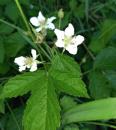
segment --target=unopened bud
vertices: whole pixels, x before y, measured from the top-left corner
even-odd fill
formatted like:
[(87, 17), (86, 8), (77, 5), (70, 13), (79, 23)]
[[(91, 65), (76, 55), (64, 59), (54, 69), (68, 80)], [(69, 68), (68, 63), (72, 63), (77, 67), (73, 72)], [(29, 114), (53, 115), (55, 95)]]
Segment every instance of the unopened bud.
[(44, 40), (44, 37), (41, 33), (37, 33), (37, 35), (36, 42), (35, 43), (39, 44), (37, 43), (41, 44)]
[(86, 58), (85, 56), (82, 60), (82, 63), (85, 63), (86, 62)]
[(64, 12), (63, 9), (60, 9), (58, 12), (58, 16), (61, 20), (64, 16)]

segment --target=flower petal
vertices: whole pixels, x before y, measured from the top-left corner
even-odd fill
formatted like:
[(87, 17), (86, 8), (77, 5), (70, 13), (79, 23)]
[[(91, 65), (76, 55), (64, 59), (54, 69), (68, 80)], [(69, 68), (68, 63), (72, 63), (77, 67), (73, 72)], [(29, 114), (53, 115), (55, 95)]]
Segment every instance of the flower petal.
[(26, 68), (26, 66), (20, 66), (19, 69), (20, 72), (24, 71)]
[(32, 67), (30, 66), (32, 65), (28, 64), (26, 66), (28, 69)]
[(51, 17), (47, 19), (47, 23), (53, 23), (51, 22), (57, 18), (53, 16), (54, 17)]
[(37, 17), (34, 17), (30, 18), (30, 20), (31, 24), (37, 27), (39, 26), (39, 22)]
[(53, 30), (55, 29), (55, 25), (53, 23), (49, 23), (48, 25), (47, 23), (47, 28)]
[(60, 29), (55, 29), (54, 33), (56, 34), (58, 40), (60, 40), (64, 39), (64, 31), (58, 30)]
[(22, 56), (21, 57), (15, 58), (14, 63), (19, 64), (17, 65), (21, 66), (25, 65), (25, 62), (26, 58)]
[(37, 58), (36, 50), (32, 49), (31, 48), (31, 53), (34, 60)]
[(66, 29), (65, 30), (65, 35), (69, 37), (73, 36), (74, 34), (74, 28), (72, 24), (70, 23)]
[(75, 36), (72, 40), (73, 42), (74, 43), (78, 46), (79, 45), (84, 41), (84, 37), (80, 35)]
[(37, 69), (37, 63), (35, 62), (34, 61), (30, 69), (30, 72), (36, 71)]
[(64, 42), (61, 40), (57, 40), (55, 44), (56, 46), (61, 48), (64, 47)]
[(43, 15), (41, 11), (39, 11), (38, 17), (38, 21), (41, 22), (41, 21), (45, 21), (45, 17)]
[(67, 46), (66, 49), (69, 53), (75, 55), (76, 54), (78, 49), (77, 50), (77, 46), (73, 45), (71, 45), (71, 44)]
[(36, 32), (39, 32), (43, 29), (40, 27), (36, 29), (35, 28)]

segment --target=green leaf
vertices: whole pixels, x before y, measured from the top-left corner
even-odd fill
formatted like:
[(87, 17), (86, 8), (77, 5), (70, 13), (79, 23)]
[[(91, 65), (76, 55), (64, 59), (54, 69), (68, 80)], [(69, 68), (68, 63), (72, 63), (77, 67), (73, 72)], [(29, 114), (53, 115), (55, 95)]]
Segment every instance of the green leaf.
[(105, 47), (111, 39), (112, 37), (116, 35), (116, 28), (115, 30), (116, 26), (116, 21), (111, 19), (107, 20), (105, 20), (100, 28), (101, 28), (100, 33), (97, 35), (93, 36), (89, 47), (93, 52), (97, 53)]
[(40, 71), (32, 72), (34, 73), (30, 72), (19, 75), (16, 76), (12, 78), (6, 83), (4, 87), (1, 96), (0, 94), (0, 98), (10, 98), (20, 96), (25, 94), (31, 90), (33, 88), (35, 88), (35, 86), (38, 82), (39, 78), (43, 75), (43, 71), (39, 70)]
[(15, 29), (11, 27), (7, 25), (6, 26), (3, 22), (1, 25), (0, 23), (0, 33), (1, 35), (8, 34), (12, 33), (14, 30)]
[(66, 130), (79, 130), (79, 127), (76, 125), (69, 125), (71, 126), (67, 126), (63, 129)]
[(65, 97), (61, 98), (60, 103), (61, 106), (63, 111), (65, 111), (77, 105), (76, 101), (74, 101), (74, 99), (68, 96), (63, 96)]
[(81, 4), (77, 7), (76, 6), (74, 13), (73, 11), (74, 16), (78, 19), (79, 17), (82, 18), (83, 18), (85, 14), (85, 9), (84, 11), (85, 7), (85, 3), (84, 5), (83, 3)]
[(3, 11), (1, 7), (0, 9), (0, 16), (2, 19), (3, 15)]
[(25, 94), (30, 91), (32, 92), (32, 94), (28, 101), (26, 111), (25, 109), (24, 122), (24, 126), (25, 130), (29, 130), (27, 129), (33, 130), (37, 129), (46, 130), (56, 130), (57, 126), (58, 128), (60, 124), (60, 109), (55, 91), (55, 89), (52, 83), (52, 80), (46, 76), (44, 71), (41, 70), (37, 71), (32, 73), (32, 72), (25, 73), (14, 77), (9, 80), (5, 85), (0, 96), (0, 98), (9, 98), (14, 97), (21, 96)]
[(90, 75), (89, 80), (90, 78), (90, 88), (89, 86), (90, 92), (93, 98), (97, 99), (99, 98), (103, 98), (112, 96), (112, 93), (116, 94), (114, 93), (116, 93), (115, 89), (116, 91), (116, 75), (115, 77), (116, 73), (115, 71), (116, 67), (116, 48), (112, 47), (108, 47), (108, 48), (103, 49), (98, 55), (95, 60), (94, 65), (94, 69), (98, 71), (93, 71)]
[[(3, 113), (4, 115), (5, 110), (4, 99), (0, 99), (0, 113)], [(0, 86), (0, 94), (1, 94), (3, 87), (1, 83)]]
[(98, 100), (87, 103), (82, 104), (75, 107), (69, 110), (64, 114), (63, 119), (63, 123), (65, 124), (74, 123), (82, 121), (101, 120), (116, 119), (116, 113), (115, 108), (116, 110), (116, 98), (108, 98), (106, 99)]
[(55, 87), (61, 91), (72, 95), (75, 96), (84, 97), (88, 97), (88, 96), (85, 84), (84, 83), (81, 78), (81, 71), (79, 66), (73, 59), (68, 56), (60, 55), (56, 55), (58, 56), (55, 56), (52, 62), (52, 66), (50, 70), (50, 74), (51, 76), (54, 80)]
[(5, 47), (6, 55), (9, 57), (15, 57), (16, 55), (26, 44), (25, 40), (23, 39), (21, 35), (17, 32), (15, 33), (14, 33), (8, 37), (7, 38), (5, 41), (5, 45), (4, 43)]
[(5, 113), (5, 109), (4, 100), (2, 98), (0, 101), (0, 113)]
[(106, 75), (102, 72), (97, 71), (93, 71), (90, 75), (89, 77), (90, 81), (90, 85), (89, 88), (91, 95), (94, 99), (104, 98), (112, 96), (111, 95), (112, 89), (111, 85), (106, 77)]
[(109, 47), (105, 49), (100, 52), (96, 58), (95, 62), (94, 63), (94, 68), (96, 69), (105, 70), (109, 69), (108, 70), (112, 69), (116, 69), (116, 48), (112, 47)]
[(0, 65), (0, 74), (5, 74), (9, 71), (10, 67), (8, 63), (3, 63), (1, 64)]
[(75, 10), (77, 7), (77, 1), (75, 0), (70, 0), (69, 5), (69, 6), (72, 11), (76, 11)]
[(5, 54), (3, 42), (2, 38), (0, 36), (0, 63), (3, 63)]
[[(12, 115), (13, 114), (8, 113), (4, 115), (7, 116), (8, 119), (7, 120), (5, 123), (5, 130), (20, 130), (18, 129), (23, 130), (22, 123), (22, 119), (23, 115), (24, 107), (18, 107), (20, 108), (12, 109), (12, 111), (16, 119), (16, 121), (14, 119)], [(17, 123), (15, 122), (17, 121)]]
[(106, 77), (111, 84), (113, 89), (116, 90), (116, 71), (106, 71)]
[(16, 22), (18, 20), (19, 16), (19, 12), (14, 2), (10, 2), (9, 5), (8, 3), (5, 9), (5, 15), (9, 18), (11, 19), (9, 20), (13, 20), (11, 21)]
[(109, 97), (114, 95), (112, 94), (114, 93), (115, 95), (116, 91), (116, 72), (114, 71), (108, 70), (106, 71), (94, 71), (90, 74), (89, 78), (90, 80), (90, 84), (89, 89), (92, 97), (96, 99)]
[(5, 5), (9, 3), (10, 2), (12, 1), (10, 0), (0, 0), (0, 5)]
[(54, 87), (50, 79), (45, 75), (38, 80), (38, 85), (37, 83), (35, 90), (33, 90), (32, 94), (29, 100), (28, 99), (26, 110), (25, 108), (24, 116), (23, 120), (24, 130), (55, 130), (59, 127), (60, 123), (60, 110), (56, 95)]
[(28, 5), (29, 7), (30, 1), (31, 0), (19, 0), (20, 3), (24, 5)]
[(96, 130), (96, 125), (94, 125), (90, 124), (92, 123), (88, 124), (86, 122), (81, 126), (80, 130)]

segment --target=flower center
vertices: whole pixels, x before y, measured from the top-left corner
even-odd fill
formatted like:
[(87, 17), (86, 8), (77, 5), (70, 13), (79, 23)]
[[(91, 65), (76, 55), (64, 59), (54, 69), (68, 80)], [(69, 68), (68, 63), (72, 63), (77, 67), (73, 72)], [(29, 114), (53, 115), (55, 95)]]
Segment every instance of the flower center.
[(31, 57), (27, 57), (25, 61), (26, 66), (27, 65), (30, 65), (31, 66), (33, 62), (33, 58)]
[(46, 20), (43, 20), (39, 21), (41, 27), (44, 28), (46, 24)]
[(67, 46), (69, 44), (71, 44), (72, 38), (73, 37), (70, 37), (64, 36), (63, 42), (64, 40), (64, 45)]

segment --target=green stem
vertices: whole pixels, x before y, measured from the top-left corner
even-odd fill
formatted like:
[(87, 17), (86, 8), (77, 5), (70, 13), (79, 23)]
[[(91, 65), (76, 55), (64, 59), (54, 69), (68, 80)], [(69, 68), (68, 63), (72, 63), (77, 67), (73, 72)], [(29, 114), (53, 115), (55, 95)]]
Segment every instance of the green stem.
[(52, 51), (53, 55), (59, 54), (58, 53), (58, 48), (56, 48), (55, 43), (53, 47), (52, 46)]
[[(41, 53), (39, 52), (42, 51), (43, 52), (47, 58), (51, 61), (51, 59), (44, 49), (40, 46), (42, 45), (38, 45), (37, 47), (37, 44), (33, 42), (27, 37), (23, 35), (22, 36), (22, 32), (21, 35), (33, 48), (37, 50), (37, 51), (40, 55), (41, 60), (43, 61), (43, 58)], [(46, 53), (44, 53), (44, 52), (45, 52)]]
[(38, 45), (39, 49), (44, 53), (47, 58), (51, 61), (51, 58), (47, 53), (41, 46), (42, 45)]
[(83, 45), (86, 50), (92, 59), (95, 60), (95, 57), (94, 56), (85, 44), (83, 42)]
[(15, 25), (8, 22), (2, 19), (0, 19), (0, 23), (1, 22), (15, 29), (16, 29), (21, 32), (26, 34), (26, 32), (22, 29), (16, 26)]
[(12, 77), (2, 77), (1, 79), (0, 77), (0, 81), (2, 81), (10, 79)]
[(19, 0), (15, 0), (15, 2), (19, 10), (23, 20), (25, 24), (29, 34), (32, 38), (34, 41), (34, 38), (31, 30), (25, 15), (24, 14), (21, 6), (19, 2)]
[(45, 42), (44, 45), (47, 51), (52, 58), (54, 54), (53, 54), (51, 49), (49, 45), (48, 46), (47, 42)]
[(29, 32), (30, 28), (28, 24), (27, 20), (23, 12), (20, 4), (18, 0), (15, 0), (15, 2), (19, 10), (23, 20), (24, 20), (24, 22)]
[(61, 18), (59, 18), (59, 30), (61, 27)]
[(65, 53), (65, 49), (64, 47), (61, 54), (63, 55), (64, 51)]
[(7, 101), (6, 104), (11, 114), (13, 119), (15, 122), (17, 126), (18, 130), (21, 130), (17, 120), (14, 113), (13, 112), (9, 104), (8, 103)]
[(89, 69), (91, 70), (85, 71), (86, 72), (82, 73), (82, 76), (86, 75), (91, 72), (93, 71), (93, 69)]
[[(39, 54), (41, 61), (45, 62), (44, 61), (42, 54), (38, 52), (40, 51), (38, 47), (36, 48), (38, 49), (36, 49)], [(44, 63), (43, 64), (43, 65), (45, 69), (46, 73), (47, 71), (47, 69)]]
[(104, 126), (116, 129), (116, 126), (109, 124), (102, 123), (98, 122), (82, 122), (80, 123), (84, 123), (96, 125)]

